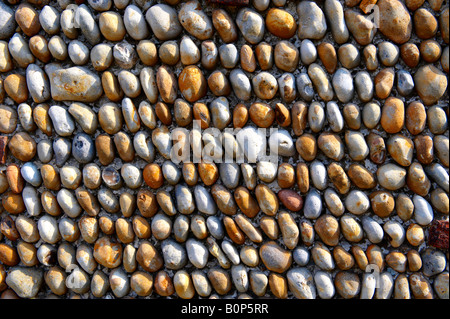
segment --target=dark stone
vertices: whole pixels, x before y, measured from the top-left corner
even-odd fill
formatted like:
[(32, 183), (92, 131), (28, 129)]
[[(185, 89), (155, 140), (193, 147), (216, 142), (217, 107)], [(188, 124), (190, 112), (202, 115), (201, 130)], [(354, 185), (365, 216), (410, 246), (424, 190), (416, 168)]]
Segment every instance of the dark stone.
[(84, 133), (78, 133), (74, 138), (72, 144), (72, 154), (78, 162), (83, 164), (88, 163), (93, 161), (95, 156), (95, 148), (94, 143), (90, 136)]

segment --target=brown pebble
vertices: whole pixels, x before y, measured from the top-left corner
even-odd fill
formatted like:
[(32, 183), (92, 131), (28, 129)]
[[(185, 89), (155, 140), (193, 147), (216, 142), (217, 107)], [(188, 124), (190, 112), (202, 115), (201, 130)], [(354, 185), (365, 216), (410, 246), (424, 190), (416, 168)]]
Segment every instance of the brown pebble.
[(44, 191), (41, 196), (41, 203), (44, 210), (48, 214), (53, 216), (57, 216), (61, 215), (62, 211), (61, 208), (58, 203), (57, 200), (56, 196), (54, 195), (49, 191)]
[(277, 182), (279, 187), (282, 188), (291, 188), (294, 186), (295, 182), (295, 170), (293, 166), (291, 164), (287, 163), (281, 163), (278, 168), (277, 175)]
[(202, 181), (206, 186), (210, 186), (212, 185), (218, 180), (219, 176), (219, 171), (217, 165), (213, 162), (210, 163), (201, 161), (198, 165), (198, 171), (200, 178)]
[(3, 83), (6, 94), (14, 100), (18, 104), (25, 102), (28, 98), (28, 91), (27, 84), (25, 76), (18, 74), (10, 74), (5, 78)]
[(261, 69), (262, 70), (267, 70), (273, 67), (273, 49), (271, 45), (266, 42), (260, 42), (256, 47), (255, 52), (256, 58)]
[[(211, 193), (217, 205), (218, 209), (222, 212), (227, 215), (232, 215), (236, 214), (238, 206), (233, 198), (233, 194), (225, 187), (222, 185), (216, 184), (211, 187)], [(242, 212), (249, 217), (245, 211), (241, 208)], [(235, 190), (234, 195), (236, 197), (239, 195), (236, 195), (237, 190)], [(253, 200), (255, 204), (257, 202)], [(259, 207), (258, 210), (259, 212)]]
[(422, 273), (417, 272), (412, 274), (409, 277), (409, 282), (411, 291), (415, 299), (434, 299), (433, 296), (433, 290), (430, 283), (426, 277), (424, 277)]
[[(3, 135), (1, 136), (0, 137), (0, 164), (4, 164), (6, 163), (7, 155), (7, 151), (8, 137)], [(2, 193), (1, 191), (0, 193)]]
[(422, 260), (420, 255), (417, 250), (413, 249), (412, 249), (407, 252), (408, 267), (409, 271), (414, 272), (419, 271), (422, 267)]
[(399, 132), (403, 127), (405, 120), (405, 114), (404, 105), (403, 101), (395, 97), (389, 97), (385, 102), (382, 109), (381, 122), (382, 127), (386, 132), (391, 134)]
[(234, 128), (243, 128), (246, 124), (249, 118), (248, 109), (244, 104), (240, 103), (238, 103), (233, 110), (233, 124)]
[(434, 154), (433, 140), (430, 136), (426, 135), (417, 135), (414, 139), (414, 144), (416, 153), (416, 157), (418, 161), (422, 164), (426, 165), (431, 164), (435, 157)]
[(413, 21), (414, 19), (415, 32), (417, 36), (421, 39), (428, 39), (434, 36), (438, 30), (438, 23), (436, 19), (431, 12), (424, 8), (420, 8), (414, 12)]
[(13, 266), (17, 265), (20, 261), (19, 257), (15, 248), (5, 243), (0, 243), (0, 260), (4, 265), (12, 267)]
[(141, 242), (137, 251), (136, 255), (136, 259), (139, 264), (145, 271), (150, 272), (155, 272), (159, 270), (159, 269), (163, 267), (164, 262), (160, 254), (156, 248), (149, 242), (145, 240)]
[(212, 13), (211, 19), (214, 27), (217, 31), (219, 35), (223, 42), (228, 43), (235, 42), (238, 37), (238, 33), (236, 25), (234, 21), (227, 11), (223, 9), (215, 9)]
[(240, 209), (247, 217), (252, 218), (256, 216), (260, 210), (260, 209), (257, 202), (253, 196), (248, 189), (242, 186), (240, 186), (235, 189), (234, 194), (234, 198), (236, 202)]
[(337, 162), (334, 162), (329, 165), (328, 164), (327, 172), (328, 176), (335, 187), (341, 194), (346, 194), (350, 190), (351, 184), (349, 179), (347, 175), (341, 165), (336, 163)]
[[(202, 98), (206, 95), (207, 91), (207, 83), (205, 78), (202, 72), (198, 67), (194, 65), (190, 65), (185, 67), (182, 71), (178, 77), (178, 86), (185, 99), (189, 102), (193, 103)], [(165, 102), (171, 103), (169, 100)]]
[(235, 243), (239, 245), (242, 245), (245, 241), (245, 236), (244, 234), (239, 228), (235, 222), (232, 218), (228, 216), (224, 216), (223, 221), (225, 229), (230, 239)]
[(329, 74), (333, 74), (335, 72), (338, 63), (336, 50), (332, 44), (327, 42), (322, 42), (317, 46), (317, 50), (318, 56), (325, 68)]
[(291, 189), (285, 189), (278, 192), (278, 198), (287, 209), (294, 212), (297, 212), (301, 210), (303, 206), (303, 198), (298, 193)]
[(327, 214), (319, 217), (314, 224), (314, 228), (317, 234), (324, 243), (329, 246), (334, 246), (338, 245), (339, 241), (340, 232), (339, 223), (337, 219), (331, 215)]
[(25, 185), (25, 182), (20, 172), (20, 168), (19, 165), (15, 164), (11, 164), (7, 166), (6, 171), (6, 177), (11, 191), (18, 194), (21, 193)]
[(240, 59), (241, 67), (244, 71), (252, 73), (254, 72), (257, 66), (256, 61), (256, 57), (250, 45), (245, 44), (241, 46), (240, 55)]
[(292, 107), (291, 109), (292, 127), (293, 130), (295, 135), (298, 136), (302, 135), (307, 125), (307, 120), (308, 106), (303, 102), (296, 102)]
[(276, 221), (273, 217), (267, 216), (263, 216), (260, 221), (260, 226), (263, 231), (270, 239), (275, 240), (278, 238), (279, 234), (279, 230), (278, 225)]
[(272, 8), (267, 12), (265, 21), (268, 31), (274, 35), (283, 39), (288, 39), (294, 36), (297, 29), (297, 24), (293, 16), (288, 12), (282, 9)]
[(119, 132), (114, 135), (114, 144), (120, 158), (125, 162), (129, 162), (133, 160), (135, 156), (135, 151), (133, 145), (133, 143), (130, 137), (127, 133), (123, 132)]
[(52, 124), (48, 111), (50, 107), (48, 104), (38, 104), (33, 110), (33, 119), (38, 128), (45, 134), (48, 136), (52, 136)]
[(231, 279), (227, 271), (223, 269), (217, 268), (213, 268), (209, 270), (208, 271), (207, 275), (212, 286), (219, 295), (224, 295), (228, 293), (231, 289), (232, 287)]
[(146, 189), (140, 189), (137, 195), (137, 206), (142, 216), (148, 218), (152, 217), (156, 214), (158, 210), (158, 206), (157, 202), (156, 197), (152, 192)]
[(15, 225), (15, 223), (13, 219), (9, 216), (5, 216), (1, 219), (0, 224), (0, 231), (5, 237), (11, 241), (16, 241), (20, 236), (20, 235)]
[(393, 212), (395, 205), (395, 200), (392, 194), (386, 191), (375, 191), (370, 194), (369, 197), (371, 203), (371, 207), (374, 213), (378, 216), (382, 218), (385, 218), (389, 216)]
[(367, 248), (366, 253), (369, 263), (369, 264), (373, 264), (378, 267), (379, 271), (383, 271), (384, 269), (385, 264), (384, 257), (383, 253), (380, 247), (374, 244), (372, 244)]
[(309, 189), (309, 173), (308, 166), (304, 163), (299, 163), (296, 168), (296, 180), (297, 186), (301, 193), (307, 193)]
[(39, 14), (30, 4), (26, 3), (21, 3), (17, 8), (15, 12), (15, 19), (20, 28), (23, 32), (25, 34), (30, 37), (38, 33), (41, 27), (39, 20)]
[(255, 123), (258, 127), (264, 128), (267, 128), (271, 126), (274, 121), (275, 117), (275, 112), (273, 108), (268, 104), (261, 102), (257, 102), (252, 104), (249, 110), (249, 114), (250, 118), (254, 124)]
[(99, 227), (102, 232), (106, 235), (113, 235), (115, 231), (114, 224), (113, 220), (108, 216), (101, 216), (99, 219)]
[(155, 276), (154, 287), (156, 293), (161, 296), (164, 297), (170, 296), (175, 293), (175, 289), (171, 278), (167, 272), (163, 271), (159, 271)]
[(200, 121), (200, 128), (203, 129), (209, 128), (211, 121), (211, 115), (209, 110), (206, 104), (197, 102), (198, 103), (194, 103), (193, 108), (193, 116), (194, 120)]
[(271, 291), (276, 298), (283, 299), (287, 299), (288, 295), (288, 284), (286, 278), (279, 274), (278, 274), (271, 272), (269, 275), (269, 286)]
[(395, 76), (395, 72), (393, 68), (387, 68), (383, 69), (376, 75), (374, 79), (375, 89), (376, 96), (380, 99), (384, 99), (388, 98), (392, 90), (394, 82)]
[(9, 213), (15, 215), (19, 214), (25, 211), (25, 205), (22, 198), (21, 194), (16, 194), (11, 191), (8, 191), (2, 195), (2, 204), (4, 209)]
[(359, 164), (351, 164), (347, 172), (348, 175), (350, 179), (358, 188), (363, 189), (370, 189), (374, 188), (377, 184), (376, 180), (375, 175), (368, 170), (368, 169), (363, 166)]
[(353, 256), (342, 247), (340, 246), (336, 246), (333, 250), (333, 256), (337, 266), (340, 270), (347, 270), (351, 269), (354, 265), (355, 262)]
[(430, 39), (422, 42), (421, 43), (419, 47), (420, 52), (421, 56), (424, 61), (429, 63), (433, 63), (439, 60), (441, 56), (442, 52), (442, 49), (438, 42), (434, 40)]
[(417, 66), (420, 60), (420, 53), (419, 49), (416, 44), (410, 43), (404, 43), (400, 48), (400, 54), (402, 59), (405, 64), (411, 68), (413, 68)]
[(228, 96), (231, 92), (231, 87), (227, 77), (226, 76), (223, 72), (217, 70), (212, 73), (211, 74), (208, 78), (207, 82), (210, 90), (214, 95), (219, 96)]
[(317, 152), (317, 148), (318, 148), (316, 139), (315, 139), (314, 135), (307, 133), (306, 133), (302, 135), (296, 140), (296, 149), (299, 154), (303, 160), (308, 161), (312, 161), (316, 158)]
[(367, 266), (369, 265), (368, 259), (364, 251), (361, 247), (355, 245), (351, 247), (351, 251), (356, 262), (356, 263), (361, 270), (365, 271)]
[(143, 177), (146, 184), (150, 187), (154, 189), (158, 189), (159, 188), (163, 185), (164, 181), (164, 180), (161, 168), (158, 164), (154, 163), (150, 163), (145, 166), (143, 170)]
[(102, 86), (106, 96), (109, 100), (113, 102), (117, 102), (121, 101), (124, 95), (124, 93), (120, 85), (117, 77), (113, 73), (109, 71), (105, 71), (102, 75), (101, 80)]

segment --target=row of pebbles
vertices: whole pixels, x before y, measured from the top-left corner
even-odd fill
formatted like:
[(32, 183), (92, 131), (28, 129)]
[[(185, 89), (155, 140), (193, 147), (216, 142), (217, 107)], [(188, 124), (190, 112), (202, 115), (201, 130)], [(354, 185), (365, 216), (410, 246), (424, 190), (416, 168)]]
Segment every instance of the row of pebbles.
[[(449, 138), (448, 134), (449, 10), (446, 1), (352, 0), (299, 1), (255, 0), (245, 7), (228, 7), (206, 1), (57, 0), (9, 0), (0, 3), (0, 190), (0, 298), (300, 298), (352, 298), (371, 299), (448, 298)], [(169, 136), (177, 128), (192, 129), (194, 120), (200, 121), (202, 130), (234, 128), (237, 134), (225, 133), (220, 141), (210, 132), (202, 136), (203, 146), (217, 146), (198, 163), (171, 161), (171, 148), (191, 143), (187, 132), (182, 130), (174, 145)], [(221, 142), (237, 157), (245, 150), (251, 163), (221, 163), (226, 151)], [(279, 155), (278, 166), (260, 155), (270, 149)], [(376, 4), (381, 18), (374, 24), (372, 5)], [(279, 129), (263, 135), (257, 128)]]

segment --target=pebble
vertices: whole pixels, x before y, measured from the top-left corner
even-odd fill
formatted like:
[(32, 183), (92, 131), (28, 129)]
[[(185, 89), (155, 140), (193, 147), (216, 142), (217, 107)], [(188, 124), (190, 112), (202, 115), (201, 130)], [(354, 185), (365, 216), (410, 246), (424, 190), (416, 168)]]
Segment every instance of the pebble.
[(246, 41), (252, 44), (258, 44), (263, 38), (265, 29), (265, 25), (263, 17), (258, 13), (252, 9), (248, 8), (243, 8), (239, 10), (239, 11), (236, 17), (236, 24), (241, 32)]
[(349, 37), (349, 33), (344, 16), (344, 11), (342, 5), (339, 1), (334, 0), (325, 1), (324, 8), (324, 12), (330, 24), (331, 34), (333, 35), (333, 39), (339, 44), (345, 43)]
[(213, 28), (212, 23), (208, 15), (203, 11), (199, 2), (195, 0), (189, 1), (181, 6), (180, 10), (178, 13), (178, 19), (185, 30), (195, 37), (200, 40), (205, 40), (211, 38), (213, 32)]
[(360, 64), (361, 58), (359, 51), (353, 44), (345, 44), (341, 46), (340, 46), (338, 50), (337, 51), (338, 58), (343, 67), (347, 69), (352, 69), (356, 67)]
[(35, 58), (32, 54), (30, 50), (28, 45), (23, 37), (19, 33), (15, 33), (8, 42), (8, 46), (9, 52), (11, 56), (17, 63), (20, 67), (25, 68), (30, 64), (35, 62)]
[(309, 250), (308, 250), (304, 247), (298, 247), (293, 250), (293, 258), (296, 263), (300, 266), (305, 266), (308, 264), (310, 257), (310, 255)]
[(292, 256), (290, 252), (286, 251), (282, 248), (276, 243), (271, 241), (265, 243), (259, 248), (259, 253), (261, 260), (267, 268), (268, 270), (273, 271), (277, 273), (282, 273), (286, 271), (290, 267), (292, 263)]
[(20, 267), (13, 267), (6, 277), (5, 281), (8, 286), (13, 289), (18, 296), (22, 298), (34, 298), (38, 293), (43, 283), (43, 271), (39, 269)]
[[(380, 14), (380, 24), (379, 28), (380, 32), (384, 34), (388, 38), (396, 43), (401, 44), (405, 43), (410, 39), (412, 30), (412, 20), (410, 15), (407, 9), (403, 3), (397, 0), (383, 0), (376, 4), (379, 6)], [(392, 16), (397, 18), (395, 22), (393, 21)]]
[(288, 285), (290, 290), (294, 295), (298, 299), (316, 299), (316, 289), (314, 285), (313, 276), (310, 271), (306, 268), (302, 267), (303, 268), (293, 268), (288, 271), (287, 274)]
[[(327, 30), (327, 23), (323, 12), (318, 5), (310, 1), (308, 1), (303, 3), (299, 3), (297, 7), (297, 13), (299, 17), (299, 21), (298, 36), (301, 39), (311, 39), (318, 40), (322, 38), (325, 34)], [(315, 23), (310, 22), (315, 20)]]
[(3, 84), (4, 90), (8, 96), (14, 100), (15, 102), (19, 104), (26, 101), (28, 98), (28, 90), (27, 86), (26, 77), (18, 74), (9, 74), (5, 79)]
[(158, 39), (163, 41), (168, 40), (174, 39), (182, 32), (182, 27), (178, 19), (176, 11), (170, 6), (166, 4), (156, 4), (147, 10), (145, 17), (153, 32)]
[(420, 225), (425, 226), (431, 223), (432, 220), (434, 215), (432, 207), (429, 202), (428, 202), (421, 196), (416, 194), (413, 196), (414, 212), (414, 218), (416, 222)]
[(437, 102), (442, 96), (447, 86), (447, 81), (446, 77), (443, 72), (438, 69), (432, 65), (426, 65), (419, 68), (414, 75), (414, 79), (415, 87), (421, 99), (426, 106), (431, 105)]
[(428, 248), (421, 254), (421, 258), (423, 263), (423, 275), (430, 277), (438, 274), (444, 271), (446, 265), (446, 261), (445, 256), (442, 252)]
[(358, 190), (352, 190), (347, 196), (345, 200), (345, 206), (349, 211), (350, 212), (355, 215), (361, 215), (363, 214), (369, 209), (370, 205), (369, 197), (363, 192)]
[(433, 284), (434, 290), (440, 299), (447, 299), (449, 294), (448, 293), (448, 286), (449, 276), (448, 272), (443, 272), (436, 277)]
[(313, 189), (311, 189), (306, 196), (303, 211), (304, 212), (304, 216), (309, 219), (315, 219), (319, 217), (322, 211), (322, 201), (320, 195), (317, 190)]
[(0, 15), (2, 23), (0, 27), (1, 30), (0, 35), (0, 39), (6, 39), (12, 36), (14, 33), (16, 26), (15, 15), (13, 10), (8, 6), (4, 3), (3, 2), (0, 6)]
[(387, 99), (391, 93), (393, 87), (395, 75), (394, 69), (392, 68), (384, 68), (377, 74), (374, 80), (375, 84), (375, 93), (378, 98), (383, 99)]
[[(343, 68), (339, 68), (334, 74), (332, 79), (332, 83), (334, 91), (336, 95), (340, 102), (345, 103), (349, 102), (353, 98), (354, 92), (353, 80), (351, 74), (347, 69)], [(361, 92), (361, 89), (358, 90), (360, 96), (365, 96), (365, 92)], [(356, 78), (360, 83), (361, 79)]]

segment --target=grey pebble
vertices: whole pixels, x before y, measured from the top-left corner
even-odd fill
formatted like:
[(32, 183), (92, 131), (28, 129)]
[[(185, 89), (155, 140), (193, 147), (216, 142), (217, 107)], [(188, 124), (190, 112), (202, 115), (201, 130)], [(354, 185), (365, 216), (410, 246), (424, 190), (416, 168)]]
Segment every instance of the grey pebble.
[(94, 143), (91, 137), (85, 133), (77, 133), (73, 139), (72, 144), (72, 154), (75, 159), (80, 163), (85, 164), (93, 161), (95, 157), (96, 153)]
[(39, 15), (39, 21), (41, 26), (44, 31), (50, 35), (52, 35), (56, 34), (60, 31), (61, 23), (61, 16), (59, 11), (54, 7), (50, 5), (45, 5), (42, 9)]
[(423, 264), (423, 274), (428, 277), (436, 275), (444, 271), (447, 263), (445, 255), (443, 252), (431, 248), (427, 248), (421, 255), (422, 260)]
[(313, 87), (312, 82), (307, 73), (301, 73), (297, 76), (296, 81), (297, 89), (299, 94), (301, 98), (308, 102), (310, 102), (313, 98), (315, 93)]
[(14, 12), (6, 3), (2, 2), (0, 4), (0, 39), (7, 39), (11, 37), (14, 33), (16, 26), (15, 16)]
[(181, 170), (172, 162), (167, 160), (163, 163), (162, 167), (162, 171), (164, 178), (168, 183), (172, 185), (176, 185), (180, 181), (181, 175)]
[(217, 239), (223, 239), (225, 233), (223, 225), (219, 217), (215, 216), (209, 216), (206, 220), (206, 222), (207, 228), (210, 234)]
[(295, 262), (296, 263), (300, 266), (306, 266), (309, 262), (310, 258), (310, 254), (308, 249), (306, 247), (298, 246), (292, 251), (292, 255)]
[(186, 265), (187, 261), (187, 255), (184, 247), (175, 241), (171, 239), (166, 239), (161, 244), (161, 248), (165, 265), (168, 269), (177, 270), (182, 268)]
[(189, 189), (186, 185), (178, 184), (175, 187), (175, 197), (177, 205), (177, 209), (180, 213), (185, 214), (190, 214), (194, 211), (195, 207), (193, 196)]
[(20, 172), (24, 180), (32, 185), (32, 186), (37, 187), (42, 183), (42, 178), (39, 170), (37, 166), (32, 162), (26, 162), (21, 168)]
[(403, 96), (407, 96), (413, 92), (414, 88), (414, 81), (412, 76), (408, 71), (404, 70), (399, 70), (396, 72), (397, 82), (397, 90), (399, 94)]
[(82, 5), (78, 6), (77, 12), (79, 28), (80, 28), (87, 41), (92, 45), (98, 44), (101, 39), (100, 31), (98, 26), (91, 11), (85, 4), (80, 4)]
[(334, 74), (332, 80), (333, 87), (337, 97), (341, 103), (345, 103), (349, 102), (353, 97), (354, 93), (353, 78), (351, 74), (347, 69), (343, 68), (339, 68)]
[(239, 53), (235, 45), (230, 43), (231, 44), (224, 44), (219, 47), (219, 56), (222, 66), (228, 69), (232, 69), (235, 68), (239, 60)]
[(305, 217), (309, 219), (317, 219), (320, 215), (322, 211), (322, 200), (320, 195), (317, 190), (313, 189), (311, 189), (306, 196), (303, 210), (304, 214)]
[(217, 207), (209, 191), (204, 187), (200, 185), (196, 185), (194, 192), (195, 201), (198, 211), (208, 215), (214, 215), (217, 211)]
[(240, 178), (240, 169), (238, 164), (234, 163), (220, 163), (219, 168), (219, 173), (221, 180), (225, 187), (232, 189), (236, 188), (239, 184)]
[(60, 167), (68, 160), (71, 154), (71, 150), (72, 144), (70, 140), (66, 138), (58, 138), (53, 141), (53, 150), (54, 152), (56, 165)]
[(45, 164), (49, 162), (50, 162), (53, 157), (53, 151), (52, 142), (48, 140), (42, 140), (37, 143), (37, 154), (40, 161)]

